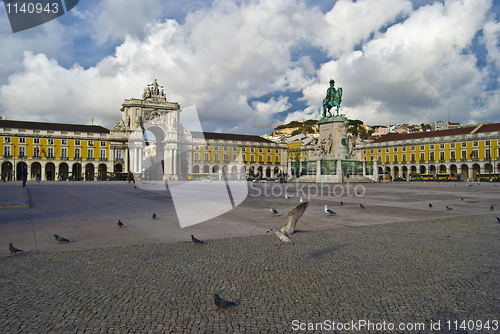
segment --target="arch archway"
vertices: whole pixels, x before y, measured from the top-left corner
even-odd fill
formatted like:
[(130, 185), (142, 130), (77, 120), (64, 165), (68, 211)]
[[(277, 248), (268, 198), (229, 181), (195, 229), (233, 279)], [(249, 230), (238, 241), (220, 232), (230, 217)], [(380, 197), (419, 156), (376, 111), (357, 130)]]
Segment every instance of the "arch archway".
[(451, 164), (453, 165), (450, 165), (450, 173), (453, 177), (454, 176), (457, 174), (457, 166), (455, 164)]
[(50, 162), (45, 165), (45, 176), (46, 180), (50, 181), (55, 180), (55, 167), (54, 163)]
[(420, 174), (426, 174), (426, 172), (427, 170), (425, 165), (421, 165), (420, 168)]
[(446, 166), (444, 165), (440, 165), (439, 168), (439, 173), (444, 174), (446, 173)]
[(85, 167), (85, 180), (89, 181), (93, 181), (94, 179), (95, 168), (93, 164), (92, 163), (88, 163)]
[(115, 164), (114, 167), (114, 171), (115, 173), (119, 173), (123, 172), (123, 168), (122, 164)]
[(72, 179), (76, 181), (82, 180), (82, 165), (79, 163), (74, 163), (72, 166)]
[(31, 177), (32, 179), (36, 178), (37, 175), (40, 175), (41, 178), (41, 164), (38, 162), (33, 162), (31, 165)]
[(210, 173), (210, 169), (209, 165), (204, 165), (203, 169), (203, 173), (205, 174), (209, 174)]
[(436, 166), (434, 165), (430, 165), (429, 170), (429, 174), (432, 174), (433, 175), (437, 173), (436, 170)]
[(394, 166), (393, 171), (393, 178), (398, 178), (399, 176), (399, 168), (398, 166)]
[(212, 171), (212, 172), (216, 174), (217, 173), (219, 172), (219, 166), (218, 165), (214, 165)]
[(265, 174), (266, 178), (270, 178), (271, 176), (271, 167), (267, 166), (269, 167), (266, 167), (266, 169)]
[(98, 180), (102, 180), (100, 181), (106, 180), (107, 168), (106, 164), (99, 164), (98, 169)]
[(417, 167), (414, 165), (413, 164), (410, 168), (410, 173), (414, 174), (412, 173), (417, 173)]
[(463, 180), (467, 181), (467, 180), (469, 177), (469, 169), (467, 165), (466, 164), (462, 164), (461, 167), (461, 172), (463, 176)]
[(481, 173), (480, 172), (480, 168), (479, 164), (473, 164), (472, 167), (473, 175), (472, 175), (474, 179), (477, 179), (477, 174)]
[(200, 168), (199, 165), (194, 165), (193, 168), (193, 173), (197, 174), (198, 173), (200, 172)]
[(259, 166), (257, 170), (258, 171), (258, 175), (259, 177), (263, 177), (263, 167), (261, 166)]
[(13, 178), (13, 166), (11, 162), (10, 161), (6, 161), (2, 163), (2, 178), (8, 181), (11, 181)]
[(492, 164), (488, 163), (487, 162), (484, 166), (485, 174), (493, 173), (493, 168)]
[(67, 163), (64, 162), (59, 165), (59, 175), (58, 179), (61, 180), (65, 180), (68, 178), (69, 172), (69, 167)]
[(22, 180), (22, 172), (25, 166), (27, 167), (27, 164), (23, 161), (21, 161), (16, 164), (16, 180)]
[(407, 166), (403, 166), (402, 169), (402, 177), (406, 179), (408, 179), (408, 168)]

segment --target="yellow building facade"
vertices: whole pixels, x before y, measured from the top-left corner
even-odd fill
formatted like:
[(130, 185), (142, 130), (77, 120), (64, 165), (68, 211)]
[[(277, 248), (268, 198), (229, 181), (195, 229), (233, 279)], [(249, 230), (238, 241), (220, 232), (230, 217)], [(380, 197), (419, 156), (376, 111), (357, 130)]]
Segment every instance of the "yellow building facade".
[(266, 177), (274, 177), (283, 172), (286, 167), (286, 145), (276, 143), (258, 136), (250, 135), (199, 132), (193, 133), (192, 158), (192, 174), (217, 174), (224, 171), (224, 173), (245, 175), (247, 177), (259, 176)]
[(123, 156), (124, 145), (112, 138), (109, 130), (101, 126), (97, 126), (51, 123), (14, 121), (8, 120), (0, 120), (0, 172), (3, 180), (21, 180), (23, 168), (27, 167), (28, 180), (35, 180), (38, 175), (41, 180), (87, 179), (85, 180), (104, 179), (109, 172), (124, 170), (122, 155)]
[(426, 175), (449, 174), (452, 179), (457, 178), (464, 180), (476, 180), (483, 178), (497, 177), (500, 166), (500, 145), (500, 123), (480, 124), (476, 126), (458, 128), (454, 129), (404, 134), (396, 134), (392, 133), (385, 135), (370, 143), (359, 143), (356, 148), (358, 155), (363, 161), (376, 161), (378, 165), (378, 174), (388, 174), (394, 178), (401, 177), (408, 179), (413, 175)]

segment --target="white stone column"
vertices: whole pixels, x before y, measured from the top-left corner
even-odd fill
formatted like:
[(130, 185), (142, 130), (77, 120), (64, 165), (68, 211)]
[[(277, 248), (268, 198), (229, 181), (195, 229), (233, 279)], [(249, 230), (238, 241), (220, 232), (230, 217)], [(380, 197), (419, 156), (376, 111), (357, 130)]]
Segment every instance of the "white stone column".
[(337, 160), (337, 176), (339, 181), (342, 182), (343, 182), (343, 180), (341, 160), (339, 160), (341, 159)]
[(41, 180), (45, 180), (44, 181), (46, 180), (45, 170), (45, 166), (46, 162), (44, 163), (42, 163), (41, 166), (41, 170), (40, 174)]
[(376, 158), (373, 162), (373, 176), (375, 181), (378, 182), (378, 161)]
[(138, 172), (142, 174), (142, 170), (143, 162), (144, 152), (143, 148), (139, 147), (138, 150)]
[(321, 182), (322, 180), (321, 162), (321, 161), (322, 160), (317, 160), (316, 165), (316, 182)]

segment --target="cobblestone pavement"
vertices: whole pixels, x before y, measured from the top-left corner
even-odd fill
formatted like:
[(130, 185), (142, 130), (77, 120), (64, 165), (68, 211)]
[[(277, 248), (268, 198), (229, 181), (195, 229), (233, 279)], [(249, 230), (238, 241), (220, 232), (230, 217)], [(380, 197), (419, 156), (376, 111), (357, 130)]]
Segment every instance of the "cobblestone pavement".
[[(500, 332), (493, 329), (500, 317), (500, 227), (493, 213), (409, 222), (359, 226), (341, 226), (331, 229), (302, 232), (292, 236), (295, 243), (276, 247), (278, 240), (274, 234), (210, 240), (207, 245), (197, 245), (190, 242), (153, 244), (103, 249), (35, 254), (19, 254), (0, 258), (0, 289), (1, 293), (0, 328), (1, 333), (262, 333), (327, 332), (331, 321), (354, 324), (353, 331), (335, 331), (354, 333), (376, 332), (377, 328), (396, 326), (392, 333), (440, 333), (444, 332), (473, 333)], [(219, 293), (223, 299), (236, 301), (237, 306), (223, 312), (218, 311), (213, 302), (213, 293)], [(447, 324), (460, 326), (464, 320), (475, 320), (465, 324), (469, 329), (448, 330)], [(485, 325), (488, 320), (489, 330), (476, 331), (479, 320)], [(300, 330), (320, 322), (325, 327), (314, 330)], [(400, 323), (417, 330), (397, 329)], [(431, 329), (431, 323), (440, 325), (442, 330)], [(360, 328), (365, 320), (367, 325)]]

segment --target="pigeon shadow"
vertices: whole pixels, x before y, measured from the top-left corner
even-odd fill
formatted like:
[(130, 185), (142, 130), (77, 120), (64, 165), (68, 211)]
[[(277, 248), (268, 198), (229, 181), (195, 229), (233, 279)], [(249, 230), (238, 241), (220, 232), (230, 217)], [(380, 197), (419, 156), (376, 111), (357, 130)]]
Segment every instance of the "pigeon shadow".
[(311, 256), (315, 258), (320, 258), (324, 255), (330, 254), (341, 249), (343, 247), (341, 246), (336, 246), (334, 247), (327, 247), (319, 250), (313, 251), (311, 252)]

